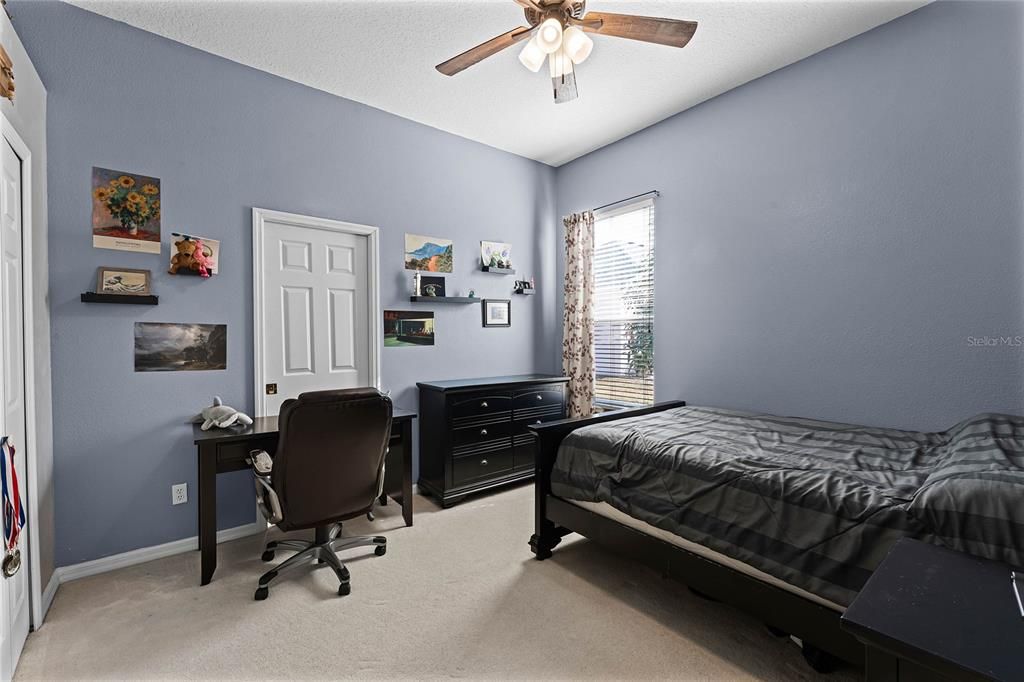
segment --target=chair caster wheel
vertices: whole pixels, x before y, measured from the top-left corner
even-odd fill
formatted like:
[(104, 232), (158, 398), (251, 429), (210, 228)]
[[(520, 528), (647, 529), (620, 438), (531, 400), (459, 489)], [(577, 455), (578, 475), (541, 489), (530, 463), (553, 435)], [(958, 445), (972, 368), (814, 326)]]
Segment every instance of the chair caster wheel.
[(337, 594), (340, 596), (348, 596), (351, 592), (351, 587), (350, 583), (341, 583), (338, 588)]
[(261, 601), (267, 599), (270, 590), (266, 587), (259, 587), (256, 591), (254, 597), (255, 601)]
[(386, 553), (386, 549), (387, 549), (385, 545), (380, 545), (375, 548), (375, 555), (378, 556), (384, 556)]
[(275, 552), (271, 550), (268, 550), (263, 552), (261, 556), (261, 560), (265, 562), (269, 562), (273, 560), (275, 556)]
[(787, 638), (791, 635), (789, 633), (770, 624), (765, 624), (765, 626), (771, 635), (780, 638)]
[(371, 511), (372, 512), (367, 512), (366, 517), (368, 521), (373, 521), (375, 520), (375, 516), (373, 512)]

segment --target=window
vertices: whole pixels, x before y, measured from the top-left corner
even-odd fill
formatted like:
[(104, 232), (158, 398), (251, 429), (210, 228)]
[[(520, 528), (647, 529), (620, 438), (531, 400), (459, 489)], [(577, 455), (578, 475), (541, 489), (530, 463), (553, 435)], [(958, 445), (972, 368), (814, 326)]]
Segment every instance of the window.
[(594, 280), (595, 356), (596, 389), (595, 407), (608, 409), (653, 404), (654, 395), (654, 204), (651, 198), (595, 214)]

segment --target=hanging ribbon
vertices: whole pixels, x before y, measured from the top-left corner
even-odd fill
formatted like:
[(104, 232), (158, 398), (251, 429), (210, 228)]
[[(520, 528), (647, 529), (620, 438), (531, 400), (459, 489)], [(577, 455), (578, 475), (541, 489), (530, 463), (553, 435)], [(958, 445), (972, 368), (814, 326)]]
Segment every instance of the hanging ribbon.
[(2, 486), (2, 508), (4, 547), (5, 554), (2, 564), (3, 576), (9, 577), (15, 574), (21, 566), (20, 551), (17, 546), (20, 534), (26, 522), (25, 512), (20, 495), (20, 489), (15, 468), (15, 449), (8, 436), (4, 436), (0, 441), (0, 486)]

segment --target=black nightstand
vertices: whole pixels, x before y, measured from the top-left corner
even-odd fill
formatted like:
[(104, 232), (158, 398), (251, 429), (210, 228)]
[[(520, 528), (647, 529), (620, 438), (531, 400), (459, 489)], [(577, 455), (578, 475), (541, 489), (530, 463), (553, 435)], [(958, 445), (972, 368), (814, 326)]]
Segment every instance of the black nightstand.
[(842, 617), (842, 626), (866, 645), (866, 679), (870, 682), (908, 682), (944, 680), (987, 680), (1024, 681), (1024, 623), (1012, 590), (1008, 566), (910, 539), (901, 539), (871, 577)]

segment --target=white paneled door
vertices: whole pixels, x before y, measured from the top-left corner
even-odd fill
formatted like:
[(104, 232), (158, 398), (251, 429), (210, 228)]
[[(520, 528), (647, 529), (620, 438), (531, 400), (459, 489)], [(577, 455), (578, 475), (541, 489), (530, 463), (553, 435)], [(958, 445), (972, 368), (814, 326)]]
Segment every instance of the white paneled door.
[(254, 300), (257, 415), (276, 415), (283, 401), (307, 391), (378, 385), (378, 329), (382, 324), (378, 305), (376, 228), (254, 209)]
[[(2, 146), (2, 171), (0, 175), (0, 306), (2, 314), (2, 328), (0, 332), (0, 366), (2, 373), (0, 380), (0, 400), (3, 406), (0, 432), (8, 436), (16, 448), (15, 465), (19, 480), (20, 495), (27, 510), (26, 434), (23, 300), (22, 295), (22, 162), (6, 139), (0, 139)], [(29, 566), (28, 534), (26, 526), (19, 543), (22, 565), (19, 571), (9, 578), (0, 578), (0, 670), (0, 680), (11, 679), (29, 630)]]

